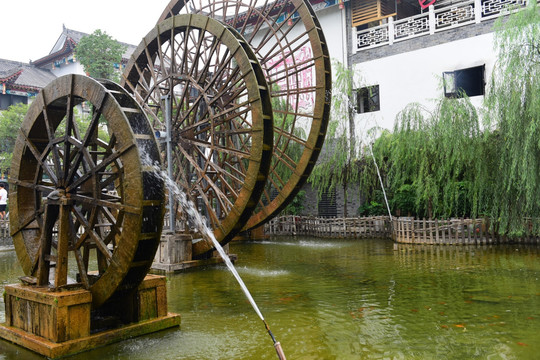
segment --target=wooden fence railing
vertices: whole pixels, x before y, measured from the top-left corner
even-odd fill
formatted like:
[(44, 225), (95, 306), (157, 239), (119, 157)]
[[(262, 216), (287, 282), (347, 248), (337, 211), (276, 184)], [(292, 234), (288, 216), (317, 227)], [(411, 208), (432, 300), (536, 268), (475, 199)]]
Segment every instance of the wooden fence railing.
[(270, 235), (305, 235), (319, 237), (336, 237), (340, 238), (353, 237), (357, 238), (368, 237), (389, 237), (391, 233), (388, 218), (383, 216), (373, 217), (336, 218), (307, 217), (290, 215), (275, 218), (265, 225), (265, 234)]
[[(409, 217), (393, 218), (392, 223), (387, 216), (344, 218), (324, 218), (287, 215), (274, 218), (264, 226), (265, 235), (303, 235), (319, 237), (358, 238), (378, 237), (391, 238), (397, 243), (410, 244), (430, 244), (463, 245), (502, 243), (517, 243), (540, 244), (540, 237), (529, 234), (517, 239), (500, 236), (492, 227), (488, 219), (460, 219), (434, 220), (407, 218)], [(527, 220), (523, 226), (527, 229), (532, 229), (531, 220)]]
[(489, 219), (454, 219), (440, 220), (436, 219), (432, 220), (407, 218), (395, 218), (393, 221), (393, 238), (397, 243), (414, 244), (437, 244), (458, 245), (481, 244), (504, 243), (521, 243), (540, 244), (540, 237), (530, 233), (532, 226), (531, 219), (524, 222), (525, 234), (519, 238), (509, 238), (498, 234), (496, 230), (490, 223)]

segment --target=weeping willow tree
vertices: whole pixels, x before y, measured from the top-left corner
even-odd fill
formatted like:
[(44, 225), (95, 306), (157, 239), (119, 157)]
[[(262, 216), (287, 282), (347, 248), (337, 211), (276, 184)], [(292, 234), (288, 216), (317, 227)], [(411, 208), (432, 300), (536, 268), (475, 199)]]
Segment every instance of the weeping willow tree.
[(437, 217), (464, 216), (473, 214), (478, 209), (478, 187), (475, 181), (478, 164), (478, 153), (482, 138), (477, 111), (468, 98), (462, 94), (462, 98), (441, 98), (432, 112), (417, 103), (410, 104), (398, 114), (393, 134), (375, 147), (374, 151), (381, 159), (381, 152), (386, 154), (387, 159), (389, 193), (394, 211), (415, 214), (420, 216)]
[(391, 193), (414, 192), (414, 198), (415, 212), (423, 212), (425, 202), (433, 202), (434, 187), (433, 174), (433, 154), (431, 134), (430, 130), (432, 118), (430, 113), (418, 103), (412, 103), (407, 106), (397, 115), (394, 129), (393, 140), (390, 152), (391, 165), (389, 171)]
[(492, 76), (486, 103), (488, 109), (487, 124), (493, 131), (490, 136), (497, 148), (498, 154), (494, 180), (484, 171), (484, 183), (494, 185), (490, 190), (486, 185), (483, 196), (489, 203), (489, 215), (498, 221), (499, 233), (519, 236), (523, 231), (523, 217), (540, 217), (540, 33), (540, 15), (536, 1), (530, 1), (527, 9), (517, 12), (509, 17), (507, 21), (499, 20), (496, 26), (495, 41), (498, 57)]
[(359, 173), (356, 163), (358, 151), (356, 141), (354, 118), (354, 109), (352, 99), (354, 88), (354, 72), (337, 61), (333, 61), (333, 75), (331, 113), (325, 142), (318, 161), (313, 170), (308, 180), (317, 191), (320, 197), (331, 192), (338, 187), (342, 187), (344, 194), (344, 216), (347, 217), (348, 191), (351, 183), (358, 183)]
[[(388, 130), (377, 126), (367, 130), (367, 138), (372, 139), (372, 144), (367, 144), (361, 149), (361, 153), (356, 163), (359, 172), (358, 185), (362, 199), (362, 204), (357, 211), (359, 215), (367, 216), (380, 215), (388, 215), (382, 186), (384, 186), (387, 196), (390, 200), (390, 206), (392, 206), (392, 201), (395, 199), (394, 194), (390, 193), (390, 189), (388, 181), (388, 174), (390, 162), (389, 154), (394, 140), (393, 134)], [(379, 173), (381, 177), (379, 181)], [(377, 173), (377, 166), (379, 171)], [(374, 137), (378, 134), (378, 137)]]

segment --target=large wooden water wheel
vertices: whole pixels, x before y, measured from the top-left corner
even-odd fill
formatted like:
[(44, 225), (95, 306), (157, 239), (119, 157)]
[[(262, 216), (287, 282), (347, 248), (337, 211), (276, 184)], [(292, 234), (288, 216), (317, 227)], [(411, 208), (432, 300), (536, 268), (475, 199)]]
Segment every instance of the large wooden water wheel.
[(204, 14), (236, 29), (244, 38), (255, 53), (261, 65), (270, 89), (274, 116), (274, 148), (268, 181), (258, 206), (244, 228), (253, 229), (263, 224), (279, 213), (296, 195), (311, 173), (320, 152), (324, 139), (329, 118), (331, 83), (331, 66), (328, 49), (323, 32), (314, 11), (307, 0), (172, 0), (161, 15), (160, 21), (179, 14)]
[[(173, 16), (159, 23), (143, 40), (133, 54), (124, 73), (123, 85), (140, 103), (148, 113), (154, 129), (164, 132), (170, 127), (172, 157), (166, 165), (172, 167), (173, 180), (196, 206), (198, 211), (205, 217), (217, 240), (222, 244), (229, 242), (241, 229), (252, 214), (266, 182), (272, 151), (272, 110), (268, 86), (256, 57), (251, 49), (235, 30), (209, 17), (198, 14)], [(193, 256), (197, 257), (210, 251), (214, 247), (205, 240), (193, 243)], [(170, 115), (170, 126), (166, 123)]]
[[(159, 241), (163, 220), (164, 185), (147, 164), (159, 163), (160, 157), (153, 131), (143, 111), (134, 99), (117, 84), (107, 81), (98, 81), (79, 75), (68, 75), (57, 79), (42, 90), (29, 108), (16, 141), (11, 168), (10, 207), (11, 231), (16, 251), (24, 272), (39, 285), (49, 285), (56, 289), (79, 285), (91, 291), (94, 307), (99, 306), (114, 294), (120, 295), (131, 291), (139, 285), (151, 266)], [(68, 267), (68, 259), (74, 260), (76, 266)]]

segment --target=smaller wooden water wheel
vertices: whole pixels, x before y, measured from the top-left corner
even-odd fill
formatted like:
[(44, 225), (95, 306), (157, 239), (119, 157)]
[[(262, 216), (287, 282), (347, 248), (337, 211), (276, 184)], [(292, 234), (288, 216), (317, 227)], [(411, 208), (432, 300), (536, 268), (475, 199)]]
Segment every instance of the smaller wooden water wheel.
[[(252, 50), (235, 30), (209, 17), (199, 14), (191, 14), (171, 17), (158, 24), (143, 40), (133, 54), (126, 68), (123, 84), (128, 91), (133, 94), (147, 112), (154, 128), (159, 131), (166, 132), (166, 114), (171, 114), (172, 157), (167, 166), (172, 166), (173, 180), (206, 219), (216, 238), (223, 245), (230, 241), (241, 229), (248, 220), (258, 202), (265, 185), (271, 160), (273, 121), (269, 90), (259, 64)], [(214, 247), (208, 241), (193, 242), (193, 257), (203, 257)], [(167, 103), (161, 100), (165, 97), (171, 100)]]
[[(52, 288), (59, 289), (77, 284), (91, 291), (95, 308), (115, 294), (121, 296), (137, 287), (144, 278), (152, 263), (159, 242), (163, 219), (164, 183), (152, 171), (150, 164), (159, 162), (160, 156), (152, 129), (144, 113), (135, 100), (118, 85), (109, 81), (98, 81), (79, 75), (68, 75), (57, 79), (42, 90), (30, 107), (21, 127), (15, 146), (11, 169), (10, 192), (11, 231), (18, 258), (25, 273), (39, 285), (48, 285), (52, 279)], [(77, 265), (68, 267), (68, 259)]]

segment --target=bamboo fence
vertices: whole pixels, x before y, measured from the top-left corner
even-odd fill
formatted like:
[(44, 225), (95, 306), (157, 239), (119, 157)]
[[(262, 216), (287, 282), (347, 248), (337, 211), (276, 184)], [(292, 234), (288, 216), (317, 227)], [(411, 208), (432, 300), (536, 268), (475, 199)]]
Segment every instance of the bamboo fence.
[(337, 218), (309, 217), (288, 215), (275, 218), (265, 225), (265, 234), (270, 235), (304, 235), (317, 237), (358, 238), (389, 237), (391, 233), (388, 218), (383, 216), (371, 217)]
[(451, 219), (441, 220), (437, 219), (431, 220), (423, 219), (401, 218), (393, 219), (393, 238), (397, 243), (412, 244), (434, 244), (457, 245), (487, 244), (510, 243), (517, 243), (540, 244), (540, 237), (533, 235), (531, 231), (533, 227), (532, 220), (526, 219), (524, 223), (524, 236), (517, 238), (511, 238), (499, 235), (495, 226), (491, 226), (489, 219)]
[(395, 242), (405, 244), (425, 244), (464, 245), (512, 243), (540, 244), (540, 237), (530, 234), (533, 227), (532, 219), (526, 219), (524, 224), (525, 234), (520, 238), (509, 238), (498, 234), (495, 226), (491, 226), (489, 219), (417, 219), (405, 217), (393, 218), (391, 223), (389, 217), (382, 216), (374, 217), (336, 218), (307, 217), (288, 215), (275, 218), (265, 225), (265, 235), (302, 235), (318, 237), (353, 238), (392, 238)]

